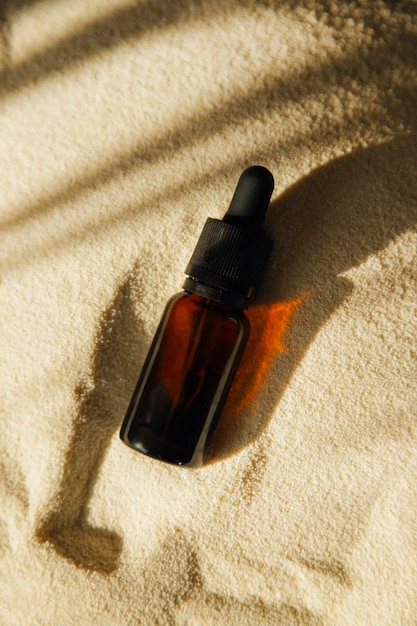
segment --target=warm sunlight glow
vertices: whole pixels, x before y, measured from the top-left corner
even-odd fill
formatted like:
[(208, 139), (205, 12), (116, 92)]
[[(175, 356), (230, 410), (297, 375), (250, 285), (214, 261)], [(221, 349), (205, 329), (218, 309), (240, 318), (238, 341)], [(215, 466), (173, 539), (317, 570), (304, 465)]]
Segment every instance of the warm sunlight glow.
[(280, 354), (287, 351), (284, 338), (290, 322), (296, 310), (305, 299), (304, 295), (291, 301), (251, 306), (247, 313), (251, 326), (251, 334), (231, 391), (227, 404), (228, 410), (233, 414), (238, 413), (255, 398), (261, 389), (273, 360)]

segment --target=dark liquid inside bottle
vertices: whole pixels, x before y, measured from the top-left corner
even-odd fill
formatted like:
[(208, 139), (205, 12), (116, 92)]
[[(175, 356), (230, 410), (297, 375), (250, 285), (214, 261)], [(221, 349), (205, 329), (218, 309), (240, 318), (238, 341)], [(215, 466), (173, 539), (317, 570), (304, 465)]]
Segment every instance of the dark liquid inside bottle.
[(173, 297), (168, 303), (149, 352), (123, 424), (120, 435), (124, 442), (133, 448), (153, 457), (172, 463), (198, 467), (203, 463), (208, 453), (210, 441), (232, 382), (233, 377), (249, 335), (249, 322), (241, 309), (186, 292)]

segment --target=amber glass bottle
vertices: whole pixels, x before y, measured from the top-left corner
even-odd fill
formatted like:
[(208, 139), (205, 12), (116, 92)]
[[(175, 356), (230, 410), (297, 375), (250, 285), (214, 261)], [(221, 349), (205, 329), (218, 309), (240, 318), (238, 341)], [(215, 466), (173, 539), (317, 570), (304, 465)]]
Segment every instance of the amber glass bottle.
[(262, 232), (262, 223), (273, 189), (273, 178), (269, 171), (258, 165), (243, 171), (228, 211), (222, 220), (208, 219), (186, 271), (185, 291), (174, 296), (167, 304), (144, 365), (122, 426), (120, 435), (123, 441), (133, 448), (148, 455), (174, 464), (195, 467), (202, 465), (209, 451), (209, 445), (250, 332), (249, 323), (243, 311), (254, 297), (273, 243)]

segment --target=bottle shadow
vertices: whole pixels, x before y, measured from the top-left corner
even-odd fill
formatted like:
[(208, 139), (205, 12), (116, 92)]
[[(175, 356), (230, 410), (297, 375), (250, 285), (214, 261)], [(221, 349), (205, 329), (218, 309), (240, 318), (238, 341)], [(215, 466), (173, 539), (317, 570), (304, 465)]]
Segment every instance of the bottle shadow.
[(210, 464), (237, 452), (257, 440), (265, 429), (295, 370), (321, 328), (352, 291), (353, 284), (340, 274), (358, 265), (417, 223), (416, 190), (414, 159), (417, 148), (417, 139), (414, 135), (398, 137), (386, 143), (354, 151), (319, 168), (290, 188), (270, 206), (267, 217), (275, 246), (258, 304), (248, 311), (252, 328), (252, 334), (226, 405), (215, 437)]
[[(413, 167), (413, 156), (417, 149), (417, 138), (401, 137), (384, 144), (360, 150), (329, 163), (294, 185), (272, 204), (267, 219), (276, 245), (258, 304), (253, 307), (251, 317), (253, 332), (221, 419), (209, 463), (213, 463), (238, 452), (258, 439), (266, 427), (295, 370), (322, 326), (353, 290), (352, 284), (340, 274), (360, 263), (417, 222), (417, 209), (411, 198), (416, 189)], [(51, 543), (59, 554), (80, 567), (105, 573), (116, 569), (123, 539), (113, 530), (93, 526), (88, 519), (88, 506), (110, 441), (121, 424), (121, 408), (127, 406), (148, 346), (135, 309), (137, 281), (133, 278), (137, 268), (133, 268), (102, 317), (96, 338), (90, 376), (76, 388), (77, 411), (72, 438), (67, 451), (61, 482), (46, 518), (41, 521), (36, 532), (37, 540)], [(251, 483), (251, 473), (259, 473), (260, 459), (255, 459), (245, 479)]]
[(88, 520), (88, 507), (99, 472), (112, 436), (119, 426), (121, 418), (121, 407), (127, 406), (131, 391), (135, 384), (138, 366), (143, 359), (143, 331), (134, 312), (132, 292), (136, 283), (130, 276), (116, 292), (113, 300), (101, 318), (100, 326), (95, 339), (90, 376), (75, 389), (77, 412), (74, 422), (73, 433), (67, 452), (59, 488), (51, 504), (49, 514), (38, 525), (36, 536), (39, 541), (51, 543), (58, 553), (82, 568), (110, 572), (116, 568), (122, 545), (122, 538), (114, 531), (91, 525)]

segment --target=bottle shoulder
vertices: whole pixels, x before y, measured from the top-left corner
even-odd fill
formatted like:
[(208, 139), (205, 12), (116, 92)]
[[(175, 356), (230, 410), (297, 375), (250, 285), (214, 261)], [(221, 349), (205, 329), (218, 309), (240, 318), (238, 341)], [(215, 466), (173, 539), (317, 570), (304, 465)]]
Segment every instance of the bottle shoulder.
[(185, 332), (185, 329), (194, 327), (195, 324), (200, 324), (204, 318), (206, 324), (215, 324), (215, 328), (223, 328), (225, 332), (237, 333), (243, 336), (249, 336), (251, 328), (250, 321), (242, 309), (223, 304), (188, 292), (181, 292), (172, 296), (167, 303), (160, 322), (159, 330), (176, 328), (176, 332)]
[(226, 304), (195, 294), (185, 291), (173, 295), (167, 303), (167, 307), (171, 309), (187, 309), (194, 312), (205, 310), (209, 311), (211, 314), (242, 321), (243, 324), (249, 324), (249, 320), (243, 309)]

